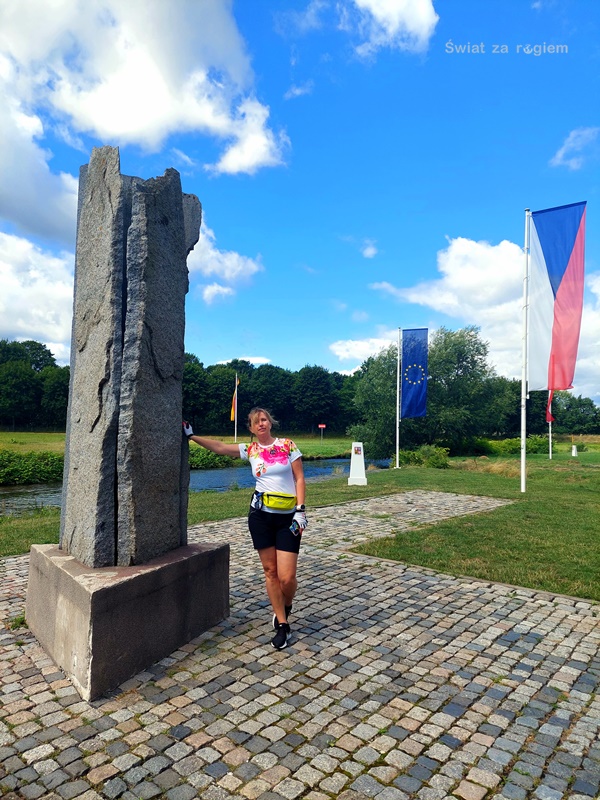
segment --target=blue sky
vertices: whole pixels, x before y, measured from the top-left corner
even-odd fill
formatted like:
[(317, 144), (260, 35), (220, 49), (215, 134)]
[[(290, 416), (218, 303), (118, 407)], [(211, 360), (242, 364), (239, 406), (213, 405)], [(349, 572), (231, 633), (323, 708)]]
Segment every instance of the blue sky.
[(480, 326), (498, 373), (520, 378), (524, 212), (587, 200), (586, 291), (575, 391), (600, 403), (600, 248), (598, 218), (600, 150), (600, 9), (596, 0), (242, 0), (129, 0), (55, 0), (4, 0), (0, 14), (0, 337), (45, 341), (62, 364), (68, 362), (78, 169), (95, 145), (118, 145), (123, 173), (152, 178), (172, 166), (180, 171), (184, 191), (198, 195), (205, 210), (201, 240), (189, 259), (190, 281), (186, 321), (186, 348), (207, 365), (238, 357), (297, 370), (308, 363), (348, 372), (396, 338), (398, 327)]

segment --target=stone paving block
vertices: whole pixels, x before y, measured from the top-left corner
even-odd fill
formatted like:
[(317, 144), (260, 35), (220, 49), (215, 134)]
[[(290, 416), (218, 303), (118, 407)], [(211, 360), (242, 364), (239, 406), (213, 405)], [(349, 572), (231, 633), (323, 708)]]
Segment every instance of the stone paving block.
[(380, 793), (376, 795), (377, 800), (409, 800), (409, 795), (394, 787), (387, 787), (380, 792)]
[(46, 788), (38, 784), (33, 783), (23, 787), (19, 790), (22, 796), (25, 800), (36, 800), (46, 794)]
[(487, 792), (486, 788), (470, 782), (471, 781), (463, 780), (456, 789), (453, 790), (453, 794), (465, 800), (483, 800)]
[(522, 787), (516, 785), (509, 782), (504, 785), (502, 791), (502, 797), (507, 798), (507, 800), (527, 800), (528, 794), (526, 790)]
[(533, 796), (537, 800), (560, 800), (564, 797), (564, 793), (550, 788), (542, 785), (538, 787), (535, 791)]
[(89, 784), (82, 780), (66, 783), (58, 787), (57, 792), (63, 800), (72, 800), (75, 798), (79, 797), (89, 790)]
[(294, 800), (306, 791), (306, 785), (292, 778), (287, 778), (273, 788), (275, 793), (283, 797), (287, 800)]
[(168, 800), (192, 800), (196, 795), (195, 789), (189, 786), (182, 785), (169, 790), (165, 796)]
[(89, 768), (88, 764), (82, 759), (79, 759), (64, 766), (64, 771), (72, 778), (81, 776), (88, 772)]
[(370, 775), (361, 775), (352, 783), (350, 788), (357, 793), (365, 795), (368, 797), (374, 797), (382, 791), (382, 785)]

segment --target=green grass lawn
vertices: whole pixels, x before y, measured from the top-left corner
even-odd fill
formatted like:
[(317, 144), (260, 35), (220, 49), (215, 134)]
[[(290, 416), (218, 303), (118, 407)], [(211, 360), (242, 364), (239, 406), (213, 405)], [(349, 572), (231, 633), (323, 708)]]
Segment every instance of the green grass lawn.
[[(573, 459), (566, 444), (551, 460), (546, 456), (528, 456), (527, 492), (520, 493), (519, 459), (453, 459), (451, 468), (446, 470), (406, 467), (399, 470), (368, 471), (368, 486), (348, 486), (345, 476), (309, 485), (307, 501), (309, 508), (417, 489), (509, 498), (515, 503), (490, 512), (466, 516), (411, 530), (361, 546), (357, 551), (374, 556), (427, 567), (449, 574), (467, 576), (600, 601), (600, 450), (592, 448)], [(32, 543), (46, 543), (58, 541), (59, 511), (45, 509), (25, 517), (15, 518), (0, 517), (0, 555), (6, 556), (26, 552)], [(188, 519), (190, 524), (241, 516), (247, 512), (250, 490), (240, 489), (227, 492), (203, 492), (190, 494)]]
[(45, 452), (64, 453), (66, 436), (65, 433), (46, 433), (0, 432), (0, 449), (5, 449), (20, 453), (31, 452)]
[[(405, 471), (406, 484), (416, 481), (414, 488), (430, 489), (514, 499), (514, 503), (491, 512), (448, 520), (423, 528), (400, 532), (392, 537), (373, 541), (357, 548), (357, 552), (427, 567), (450, 574), (474, 577), (600, 601), (600, 455), (594, 452), (575, 459), (557, 453), (552, 460), (538, 456), (528, 458), (528, 477), (525, 495), (521, 493), (518, 479), (497, 474), (453, 469), (444, 471), (411, 469)], [(508, 461), (508, 468), (516, 466)]]
[[(64, 433), (44, 433), (0, 432), (0, 448), (22, 453), (46, 451), (64, 453), (66, 437)], [(350, 457), (352, 441), (346, 437), (330, 437), (324, 436), (322, 443), (319, 435), (310, 436), (305, 434), (297, 435), (290, 435), (298, 445), (300, 449), (307, 458), (319, 458)], [(237, 440), (241, 442), (250, 440), (250, 435), (245, 431), (240, 431)], [(230, 443), (234, 443), (234, 436), (215, 436), (221, 440)]]

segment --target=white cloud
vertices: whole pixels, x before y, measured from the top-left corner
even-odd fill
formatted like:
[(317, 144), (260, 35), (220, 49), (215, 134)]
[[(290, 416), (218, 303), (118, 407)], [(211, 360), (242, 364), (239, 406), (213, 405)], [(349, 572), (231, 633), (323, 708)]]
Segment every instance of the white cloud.
[(352, 320), (355, 322), (365, 322), (370, 318), (367, 312), (357, 310), (352, 313)]
[[(522, 302), (524, 259), (521, 247), (506, 240), (494, 246), (487, 242), (459, 238), (450, 240), (447, 249), (438, 252), (438, 267), (441, 277), (406, 288), (398, 288), (385, 282), (371, 284), (370, 288), (383, 292), (401, 302), (418, 304), (444, 314), (464, 325), (475, 325), (480, 328), (482, 338), (489, 342), (489, 356), (498, 373), (510, 378), (521, 378), (522, 322)], [(587, 277), (588, 294), (593, 301), (584, 304), (574, 392), (600, 401), (597, 376), (600, 372), (600, 274), (596, 273)]]
[(67, 360), (70, 342), (73, 298), (73, 255), (66, 253), (56, 256), (44, 251), (25, 239), (0, 232), (0, 338), (13, 339), (32, 339), (46, 344), (59, 360)]
[(276, 16), (276, 26), (279, 33), (283, 35), (287, 35), (291, 31), (302, 35), (314, 30), (320, 29), (323, 24), (323, 13), (327, 10), (330, 5), (329, 0), (311, 0), (303, 11), (292, 10), (279, 12)]
[(253, 99), (247, 99), (240, 104), (233, 132), (235, 142), (231, 144), (216, 164), (205, 166), (209, 171), (230, 174), (242, 173), (254, 174), (258, 169), (268, 166), (278, 166), (284, 163), (283, 154), (290, 144), (287, 136), (283, 131), (276, 135), (265, 125), (269, 114), (269, 109)]
[[(265, 357), (250, 356), (246, 356), (242, 355), (236, 357), (237, 360), (246, 361), (256, 366), (257, 365), (270, 364), (272, 360)], [(234, 359), (228, 359), (216, 363), (220, 364), (228, 364)]]
[(233, 296), (235, 293), (233, 289), (216, 283), (213, 283), (202, 288), (202, 296), (207, 305), (212, 304), (215, 300)]
[[(439, 18), (434, 9), (432, 0), (351, 0), (359, 15), (358, 29), (365, 40), (356, 50), (357, 54), (363, 57), (371, 57), (379, 48), (386, 47), (415, 52), (420, 52), (426, 50)], [(352, 8), (348, 5), (345, 10), (343, 26), (348, 27)]]
[(309, 80), (304, 83), (300, 85), (293, 85), (285, 92), (284, 97), (285, 100), (294, 99), (301, 96), (311, 94), (314, 88), (314, 82), (311, 80)]
[(370, 259), (377, 255), (378, 251), (377, 247), (375, 245), (375, 240), (365, 239), (361, 247), (361, 252), (364, 257)]
[(0, 216), (9, 221), (23, 232), (49, 239), (56, 239), (64, 245), (74, 246), (78, 180), (66, 173), (52, 174), (49, 164), (52, 155), (40, 145), (44, 132), (42, 121), (38, 115), (30, 111), (17, 99), (10, 96), (9, 88), (18, 76), (5, 59), (5, 71), (0, 70)]
[(595, 403), (600, 404), (600, 391), (598, 387), (598, 376), (600, 372), (600, 273), (592, 273), (586, 277), (586, 284), (589, 299), (585, 300), (583, 309), (580, 339), (574, 382), (574, 393), (593, 399)]
[(579, 170), (583, 166), (585, 158), (584, 151), (588, 150), (595, 144), (599, 137), (600, 131), (600, 127), (581, 127), (571, 131), (563, 144), (549, 162), (551, 166), (564, 166), (573, 171)]
[(177, 148), (172, 148), (171, 151), (177, 161), (185, 167), (188, 168), (193, 168), (197, 167), (197, 162), (196, 162), (184, 152)]
[[(207, 278), (213, 276), (224, 283), (237, 284), (246, 282), (255, 274), (264, 269), (259, 255), (254, 259), (241, 255), (234, 251), (226, 251), (218, 249), (216, 245), (216, 237), (212, 229), (207, 226), (203, 220), (198, 243), (188, 257), (187, 264), (192, 277), (197, 273)], [(232, 288), (222, 294), (234, 294)]]
[(110, 144), (136, 143), (148, 149), (158, 149), (170, 133), (190, 131), (215, 137), (224, 143), (226, 151), (212, 168), (218, 172), (254, 172), (261, 167), (281, 164), (286, 135), (273, 133), (268, 126), (268, 110), (254, 97), (252, 72), (245, 45), (233, 19), (232, 3), (221, 0), (179, 0), (175, 4), (157, 0), (133, 0), (124, 4), (121, 0), (66, 0), (50, 3), (45, 0), (29, 0), (23, 3), (0, 6), (0, 51), (14, 68), (17, 80), (10, 88), (12, 96), (21, 98), (31, 108), (43, 107), (59, 124), (67, 120), (75, 133), (89, 133)]
[(374, 283), (369, 288), (385, 292), (401, 302), (414, 303), (440, 312), (467, 324), (480, 326), (483, 339), (490, 341), (490, 359), (500, 373), (512, 377), (520, 376), (521, 319), (524, 258), (521, 247), (506, 240), (494, 245), (484, 241), (475, 241), (460, 237), (450, 240), (447, 249), (437, 252), (438, 269), (443, 277), (421, 283), (409, 288), (397, 288), (388, 283)]
[(214, 232), (203, 221), (198, 242), (188, 257), (187, 262), (191, 280), (195, 280), (197, 276), (205, 279), (216, 278), (213, 283), (200, 285), (200, 292), (205, 302), (209, 305), (215, 301), (234, 296), (236, 292), (235, 287), (248, 282), (256, 273), (264, 270), (259, 255), (254, 259), (241, 255), (234, 251), (227, 251), (218, 249)]
[(376, 337), (358, 340), (339, 340), (329, 345), (329, 350), (335, 354), (342, 361), (352, 360), (362, 362), (369, 357), (375, 355), (388, 347), (398, 339), (398, 330), (385, 332)]
[(335, 299), (331, 300), (334, 310), (341, 313), (347, 310), (348, 306), (348, 304), (342, 301)]
[(412, 52), (421, 52), (426, 50), (439, 18), (434, 9), (432, 0), (334, 0), (312, 0), (303, 11), (286, 11), (277, 15), (277, 28), (280, 34), (287, 36), (291, 33), (303, 35), (331, 24), (332, 18), (330, 11), (337, 15), (337, 29), (363, 42), (355, 48), (359, 57), (371, 57), (381, 48), (387, 47)]
[(382, 289), (396, 295), (398, 299), (424, 305), (447, 314), (463, 313), (468, 316), (474, 315), (478, 317), (491, 306), (501, 305), (514, 299), (515, 287), (521, 287), (524, 259), (521, 246), (505, 240), (496, 245), (483, 241), (476, 242), (462, 237), (449, 240), (448, 248), (437, 253), (438, 269), (443, 278), (423, 282), (407, 289), (396, 289), (389, 284), (373, 284), (371, 288)]

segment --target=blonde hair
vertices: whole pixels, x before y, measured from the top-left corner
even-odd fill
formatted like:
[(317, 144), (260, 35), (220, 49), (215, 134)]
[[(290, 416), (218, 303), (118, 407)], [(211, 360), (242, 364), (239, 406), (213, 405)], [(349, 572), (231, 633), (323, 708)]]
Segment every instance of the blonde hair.
[(247, 422), (248, 429), (251, 431), (253, 425), (257, 418), (260, 414), (264, 414), (270, 422), (272, 426), (276, 426), (280, 423), (273, 417), (267, 409), (260, 407), (255, 407), (251, 409), (248, 415)]

